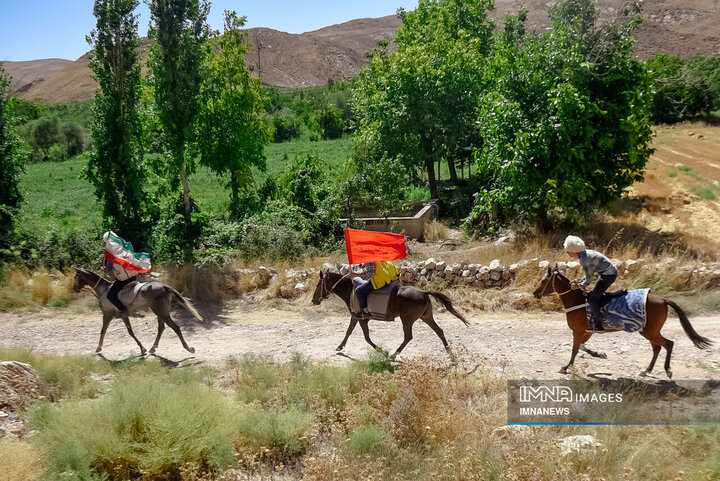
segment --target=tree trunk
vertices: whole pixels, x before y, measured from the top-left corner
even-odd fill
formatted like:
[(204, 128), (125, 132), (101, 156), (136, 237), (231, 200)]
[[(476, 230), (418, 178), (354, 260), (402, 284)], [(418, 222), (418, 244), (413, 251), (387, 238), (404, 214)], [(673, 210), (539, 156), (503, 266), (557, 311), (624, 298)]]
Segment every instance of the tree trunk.
[(191, 211), (188, 179), (186, 171), (185, 163), (183, 161), (181, 168), (181, 181), (183, 188), (183, 197), (185, 205), (186, 213), (190, 213)]
[(458, 179), (457, 176), (454, 160), (449, 158), (447, 160), (450, 178), (451, 181), (456, 183)]
[(426, 167), (428, 176), (428, 180), (431, 196), (431, 198), (436, 199), (438, 198), (438, 194), (435, 175), (434, 168), (434, 162), (432, 158), (428, 156), (426, 159)]

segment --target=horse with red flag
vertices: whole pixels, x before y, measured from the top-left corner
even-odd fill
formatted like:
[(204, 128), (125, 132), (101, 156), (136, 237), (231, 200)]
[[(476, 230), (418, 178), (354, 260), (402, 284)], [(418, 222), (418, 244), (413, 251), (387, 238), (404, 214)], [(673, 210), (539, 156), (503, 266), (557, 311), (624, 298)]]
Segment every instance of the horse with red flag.
[(360, 317), (368, 320), (372, 317), (368, 307), (368, 297), (370, 293), (389, 285), (398, 274), (399, 270), (391, 261), (407, 257), (404, 234), (397, 234), (381, 232), (374, 232), (351, 229), (345, 229), (345, 238), (349, 264), (361, 264), (365, 274), (351, 272), (351, 278), (362, 276), (364, 280), (355, 285), (355, 293), (360, 309)]
[(349, 327), (341, 344), (337, 347), (337, 351), (343, 350), (346, 342), (359, 321), (366, 340), (373, 348), (377, 347), (369, 337), (368, 320), (373, 319), (391, 321), (399, 316), (403, 324), (404, 340), (392, 356), (397, 356), (412, 338), (412, 326), (417, 319), (421, 319), (438, 335), (452, 359), (452, 353), (442, 330), (434, 320), (430, 296), (436, 297), (448, 311), (460, 319), (464, 324), (469, 325), (465, 318), (455, 310), (449, 298), (440, 292), (422, 290), (412, 286), (400, 286), (396, 279), (399, 269), (389, 261), (406, 258), (407, 252), (403, 234), (397, 234), (346, 229), (345, 235), (349, 264), (363, 263), (365, 280), (354, 282), (350, 279), (362, 275), (352, 272), (347, 275), (331, 272), (322, 272), (312, 300), (313, 304), (318, 304), (334, 293), (346, 303), (351, 315)]

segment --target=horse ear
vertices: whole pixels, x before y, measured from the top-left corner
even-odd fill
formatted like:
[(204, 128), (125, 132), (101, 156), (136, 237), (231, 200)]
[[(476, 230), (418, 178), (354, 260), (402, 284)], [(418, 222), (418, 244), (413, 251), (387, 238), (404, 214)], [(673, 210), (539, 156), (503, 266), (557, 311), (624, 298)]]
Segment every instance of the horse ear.
[(548, 275), (551, 275), (552, 273), (552, 268), (551, 270), (550, 266), (548, 266)]

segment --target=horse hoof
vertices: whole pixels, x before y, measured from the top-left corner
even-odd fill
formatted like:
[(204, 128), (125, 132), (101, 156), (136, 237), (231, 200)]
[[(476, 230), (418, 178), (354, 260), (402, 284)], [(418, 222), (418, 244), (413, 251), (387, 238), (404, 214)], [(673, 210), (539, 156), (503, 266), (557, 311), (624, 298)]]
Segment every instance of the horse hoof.
[(389, 355), (389, 360), (394, 361), (396, 358), (398, 354), (399, 353), (393, 353), (390, 357)]
[(146, 355), (147, 351), (145, 348), (142, 348), (141, 351), (141, 356), (142, 356)]
[(156, 347), (152, 347), (149, 351), (150, 354), (154, 354), (156, 350)]
[(188, 347), (187, 350), (191, 353), (195, 353), (195, 348), (193, 347)]
[(559, 370), (559, 373), (564, 374), (568, 374), (567, 369), (564, 367)]
[(670, 378), (671, 380), (672, 376), (672, 372), (671, 370), (667, 370), (666, 372), (669, 379)]
[(646, 377), (649, 373), (646, 369), (644, 372), (643, 370), (640, 374), (641, 377)]
[(607, 355), (604, 353), (598, 353), (598, 358), (603, 359), (607, 359)]
[(344, 346), (339, 346), (336, 348), (336, 352), (339, 352), (343, 350), (344, 348)]
[(102, 351), (102, 347), (96, 347), (98, 348), (94, 351), (97, 353), (100, 353)]

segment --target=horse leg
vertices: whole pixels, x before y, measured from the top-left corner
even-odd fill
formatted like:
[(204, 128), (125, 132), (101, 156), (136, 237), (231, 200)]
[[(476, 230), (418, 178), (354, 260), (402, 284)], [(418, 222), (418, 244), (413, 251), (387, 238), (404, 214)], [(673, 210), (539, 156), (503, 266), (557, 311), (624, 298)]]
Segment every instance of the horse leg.
[(179, 326), (171, 319), (169, 315), (163, 318), (164, 322), (176, 333), (182, 345), (185, 349), (191, 353), (195, 353), (195, 349), (187, 344), (182, 334)]
[(371, 345), (373, 349), (377, 349), (377, 347), (372, 341), (370, 338), (368, 324), (369, 320), (360, 320), (359, 322), (363, 332), (366, 342)]
[(451, 349), (444, 335), (444, 332), (436, 322), (432, 316), (432, 312), (430, 312), (430, 319), (422, 318), (425, 323), (436, 333), (442, 342), (452, 362), (456, 364), (456, 359), (454, 354)]
[(639, 376), (647, 376), (653, 369), (656, 361), (661, 350), (661, 346), (657, 344), (653, 344), (651, 340), (651, 346), (653, 350), (653, 355), (650, 363), (647, 369), (641, 372)]
[(664, 367), (668, 378), (672, 378), (672, 371), (670, 370), (670, 366), (671, 356), (674, 344), (674, 342), (663, 337), (663, 339), (665, 342), (666, 356), (665, 363)]
[(592, 333), (585, 333), (585, 336), (583, 336), (579, 349), (589, 354), (593, 357), (604, 359), (607, 359), (607, 355), (602, 352), (597, 352), (590, 349), (585, 346), (585, 342), (591, 337)]
[(135, 335), (132, 328), (130, 323), (129, 318), (126, 317), (122, 318), (122, 319), (130, 335), (136, 342), (140, 348), (141, 350), (141, 355), (145, 355), (146, 354), (146, 350), (142, 345), (141, 343)]
[(342, 351), (344, 348), (349, 337), (357, 324), (358, 320), (354, 315), (351, 315), (350, 323), (348, 327), (344, 338), (340, 344), (336, 349), (336, 351)]
[(101, 330), (99, 342), (95, 352), (98, 353), (102, 351), (103, 344), (104, 342), (104, 338), (110, 322), (113, 316), (112, 314), (107, 314), (103, 313), (103, 324)]
[(164, 322), (158, 314), (158, 329), (156, 339), (154, 343), (149, 352), (151, 354), (155, 353), (156, 350), (159, 344), (160, 339), (165, 328), (165, 324)]
[[(563, 374), (567, 374), (567, 369), (573, 366), (574, 362), (583, 338), (583, 334), (587, 334), (578, 330), (573, 332), (573, 345), (570, 362), (565, 366), (560, 369), (559, 373)], [(586, 326), (582, 325), (583, 329)]]
[(416, 320), (408, 321), (401, 318), (403, 326), (404, 335), (404, 339), (400, 346), (397, 349), (390, 357), (391, 361), (395, 359), (397, 355), (399, 355), (404, 348), (412, 339), (413, 335), (412, 334), (412, 327), (415, 321)]

